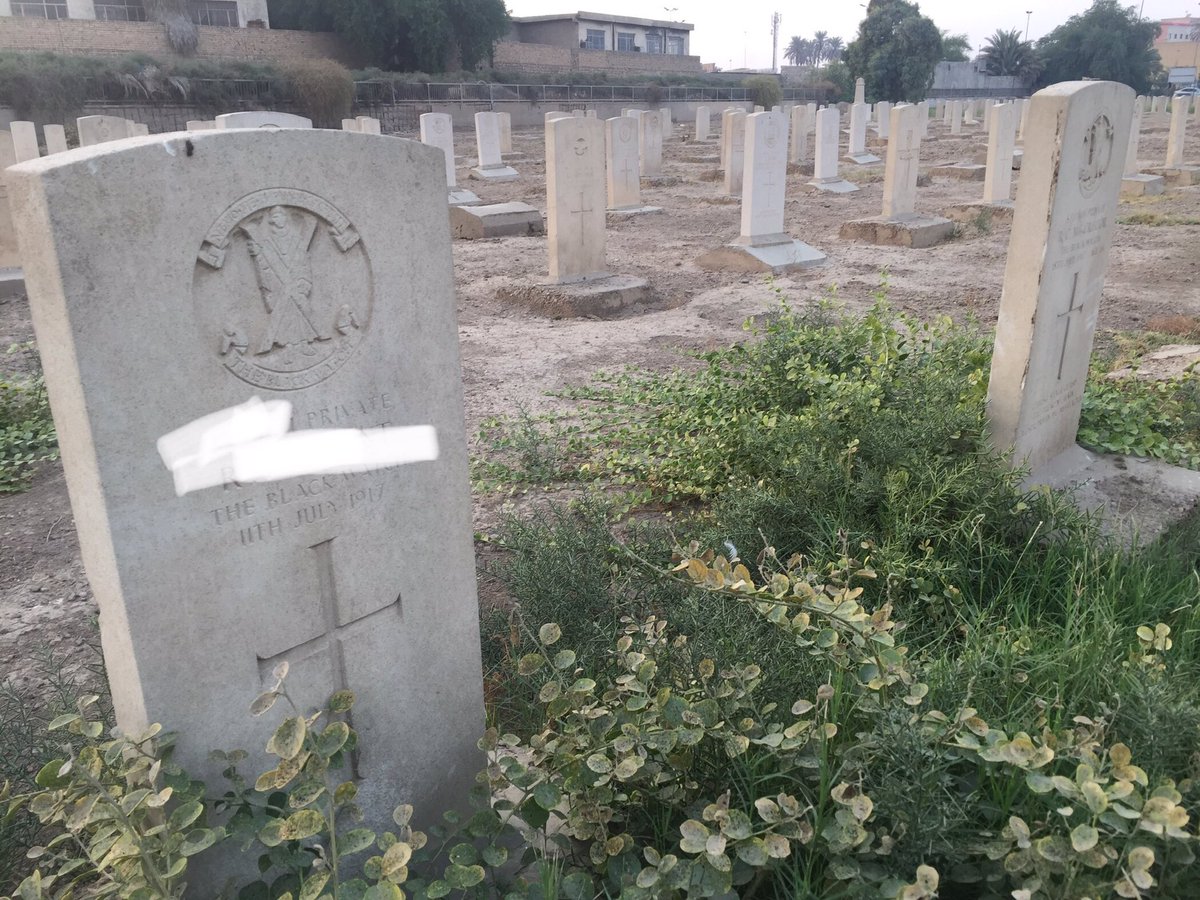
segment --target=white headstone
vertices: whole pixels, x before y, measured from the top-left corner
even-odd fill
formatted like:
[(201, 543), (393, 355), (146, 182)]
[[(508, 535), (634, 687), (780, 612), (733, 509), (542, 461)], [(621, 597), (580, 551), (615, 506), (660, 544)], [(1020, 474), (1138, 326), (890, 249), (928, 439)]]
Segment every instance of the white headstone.
[(662, 129), (662, 136), (664, 142), (668, 141), (673, 135), (673, 123), (670, 107), (663, 107), (659, 110), (660, 116), (660, 125)]
[(788, 137), (787, 121), (782, 112), (752, 114), (745, 119), (745, 174), (741, 190), (742, 196), (740, 241), (753, 246), (763, 243), (778, 243), (785, 239), (784, 216)]
[(76, 119), (80, 147), (83, 147), (116, 140), (121, 140), (131, 136), (131, 129), (132, 123), (123, 118), (111, 116), (85, 116)]
[(1143, 98), (1139, 97), (1135, 102), (1131, 120), (1131, 125), (1125, 160), (1124, 175), (1135, 175), (1139, 173), (1139, 167), (1138, 154), (1141, 129), (1144, 116), (1143, 103)]
[(959, 100), (954, 100), (951, 104), (951, 134), (958, 135), (962, 133), (963, 127), (963, 103)]
[(697, 107), (696, 113), (695, 140), (698, 142), (705, 142), (709, 140), (711, 124), (711, 116), (710, 107), (701, 105)]
[(64, 126), (59, 124), (48, 124), (44, 126), (43, 132), (48, 155), (68, 151), (68, 144)]
[(742, 193), (744, 174), (746, 122), (747, 114), (739, 110), (734, 110), (724, 122), (725, 126), (723, 137), (725, 148), (724, 193), (729, 196), (738, 196)]
[(514, 153), (512, 135), (512, 120), (511, 113), (507, 112), (497, 112), (498, 118), (500, 134), (501, 154), (510, 154)]
[(549, 245), (549, 275), (552, 282), (559, 284), (575, 282), (605, 275), (606, 216), (605, 189), (605, 123), (586, 117), (572, 117), (551, 122), (546, 128), (547, 230)]
[(1067, 82), (1048, 87), (1034, 95), (1030, 113), (1021, 185), (1017, 198), (995, 340), (988, 401), (991, 441), (998, 450), (1012, 450), (1014, 463), (1036, 469), (1073, 450), (1114, 227), (1135, 92), (1113, 82)]
[(453, 124), (452, 118), (449, 114), (439, 113), (424, 113), (419, 118), (419, 131), (421, 143), (440, 149), (443, 156), (448, 188), (452, 190), (457, 186), (456, 175)]
[(812, 118), (808, 107), (798, 105), (791, 108), (789, 163), (800, 164), (806, 162), (808, 158), (808, 135), (812, 125)]
[(35, 123), (27, 121), (13, 121), (10, 125), (15, 162), (17, 163), (40, 158), (40, 152)]
[(381, 123), (379, 119), (367, 116), (360, 116), (356, 118), (359, 133), (377, 135), (381, 135)]
[(882, 213), (884, 217), (894, 218), (911, 215), (915, 212), (921, 136), (920, 121), (920, 107), (908, 104), (901, 104), (890, 110), (890, 136), (887, 148)]
[(606, 135), (607, 191), (608, 207), (615, 210), (637, 208), (642, 205), (640, 191), (639, 132), (637, 118), (623, 116), (609, 119), (604, 123)]
[(1017, 111), (1016, 107), (1010, 104), (996, 105), (991, 108), (991, 126), (989, 132), (987, 159), (983, 202), (990, 204), (1007, 203), (1010, 199), (1012, 180), (1014, 145), (1014, 123)]
[(215, 121), (209, 120), (190, 120), (186, 122), (186, 131), (195, 131), (214, 130), (217, 126)]
[(246, 111), (219, 115), (215, 119), (217, 130), (226, 129), (257, 128), (275, 129), (290, 128), (310, 129), (314, 126), (310, 119), (300, 116), (286, 113), (271, 111)]
[[(258, 719), (243, 713), (255, 696), (274, 685), (273, 669), (288, 661), (287, 692), (301, 714), (345, 688), (357, 695), (351, 718), (362, 739), (338, 778), (354, 782), (367, 827), (388, 828), (398, 801), (432, 812), (462, 805), (483, 760), (475, 745), (484, 726), (474, 555), (451, 250), (440, 153), (413, 141), (362, 141), (332, 130), (239, 131), (173, 135), (27, 163), (6, 173), (19, 216), (27, 286), (83, 559), (100, 611), (101, 635), (117, 726), (136, 734), (155, 721), (178, 733), (174, 757), (192, 775), (218, 785), (224, 763), (208, 759), (214, 746), (249, 750), (248, 770), (265, 771), (265, 746), (287, 706)], [(168, 458), (179, 476), (199, 470), (200, 441), (211, 442), (214, 415), (222, 416), (228, 441), (231, 411), (255, 400), (290, 403), (280, 424), (296, 432), (264, 445), (241, 436), (237, 464), (232, 453), (209, 467), (226, 482), (178, 496)], [(377, 449), (385, 440), (423, 439), (409, 456), (435, 460), (343, 475), (321, 470), (334, 462), (316, 443), (328, 429)], [(197, 896), (215, 896), (228, 871), (202, 884), (188, 873)]]
[(814, 136), (814, 181), (838, 181), (838, 172), (840, 137), (840, 113), (836, 107), (827, 107), (817, 112)]
[(867, 123), (870, 116), (870, 107), (866, 104), (855, 103), (851, 108), (850, 121), (850, 131), (848, 149), (848, 156), (859, 156), (866, 154), (866, 135)]
[(888, 139), (890, 135), (890, 115), (892, 107), (891, 103), (887, 101), (881, 101), (876, 105), (876, 109), (878, 118), (877, 127), (877, 133), (880, 138), (884, 140)]
[(497, 114), (492, 112), (477, 112), (474, 117), (476, 131), (478, 164), (480, 168), (485, 169), (503, 166), (501, 155), (500, 144), (500, 126)]
[(345, 131), (355, 133), (359, 132), (359, 121), (355, 118), (343, 118), (341, 121), (342, 130)]
[(662, 171), (662, 143), (663, 135), (660, 112), (651, 110), (645, 111), (638, 117), (639, 127), (640, 155), (641, 174), (645, 176), (659, 176)]
[(129, 130), (131, 137), (144, 136), (148, 136), (150, 132), (148, 124), (131, 122)]
[(855, 83), (854, 104), (860, 104), (865, 103), (865, 80), (862, 78), (857, 78)]
[(1188, 102), (1186, 98), (1175, 103), (1171, 113), (1167, 145), (1166, 168), (1180, 168), (1184, 162), (1184, 149), (1188, 116)]

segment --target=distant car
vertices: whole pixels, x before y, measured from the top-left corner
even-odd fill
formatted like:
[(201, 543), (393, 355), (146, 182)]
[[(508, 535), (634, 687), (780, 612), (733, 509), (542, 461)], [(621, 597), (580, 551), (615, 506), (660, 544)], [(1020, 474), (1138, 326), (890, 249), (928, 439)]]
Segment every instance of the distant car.
[(1173, 95), (1173, 97), (1178, 98), (1196, 96), (1200, 96), (1200, 86), (1194, 85), (1176, 91)]

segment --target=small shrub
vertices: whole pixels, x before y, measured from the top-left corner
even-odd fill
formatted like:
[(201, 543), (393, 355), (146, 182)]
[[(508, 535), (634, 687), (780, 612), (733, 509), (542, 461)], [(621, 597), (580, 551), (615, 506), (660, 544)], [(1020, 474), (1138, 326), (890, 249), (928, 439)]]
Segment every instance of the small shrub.
[(782, 103), (782, 89), (778, 78), (771, 76), (761, 75), (745, 79), (744, 86), (750, 91), (754, 105), (762, 106), (767, 111)]
[(319, 127), (331, 128), (340, 127), (340, 121), (350, 115), (354, 97), (355, 86), (349, 70), (331, 59), (298, 61), (285, 67), (284, 75), (289, 81), (299, 109)]
[(0, 493), (22, 490), (26, 487), (34, 465), (40, 461), (58, 458), (56, 435), (38, 357), (31, 344), (13, 346), (6, 355), (9, 361), (18, 356), (23, 358), (22, 372), (0, 372)]

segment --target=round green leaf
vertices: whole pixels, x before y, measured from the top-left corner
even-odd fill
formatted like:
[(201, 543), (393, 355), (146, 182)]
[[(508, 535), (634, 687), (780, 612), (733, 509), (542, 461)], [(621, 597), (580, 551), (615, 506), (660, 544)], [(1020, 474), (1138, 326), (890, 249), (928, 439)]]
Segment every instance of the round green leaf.
[(544, 665), (545, 661), (544, 657), (537, 653), (531, 653), (522, 657), (518, 663), (518, 674), (524, 676), (530, 675), (536, 672)]
[(482, 882), (485, 876), (485, 870), (479, 865), (466, 866), (451, 864), (445, 871), (445, 881), (453, 889), (463, 890), (474, 886)]
[(549, 646), (557, 642), (562, 636), (561, 628), (555, 623), (548, 623), (541, 626), (539, 630), (539, 640), (544, 646)]
[(286, 760), (296, 757), (301, 751), (307, 731), (306, 720), (300, 716), (287, 718), (282, 722), (266, 745), (266, 751)]

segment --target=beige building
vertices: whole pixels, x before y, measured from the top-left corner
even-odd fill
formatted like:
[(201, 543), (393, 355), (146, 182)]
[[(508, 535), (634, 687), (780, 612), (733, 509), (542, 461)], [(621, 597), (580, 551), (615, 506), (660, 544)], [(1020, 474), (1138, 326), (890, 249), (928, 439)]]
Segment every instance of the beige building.
[(574, 13), (513, 18), (509, 40), (518, 43), (528, 43), (565, 48), (624, 53), (642, 53), (654, 55), (689, 56), (690, 34), (695, 26), (683, 22), (627, 17), (581, 11)]
[[(18, 17), (55, 20), (64, 19), (139, 22), (148, 20), (145, 0), (0, 0), (0, 17)], [(267, 0), (188, 0), (188, 8), (194, 22), (199, 25), (233, 27), (268, 27), (269, 21)]]
[(1159, 35), (1154, 45), (1162, 60), (1163, 67), (1167, 70), (1169, 83), (1176, 86), (1197, 83), (1200, 66), (1200, 17), (1185, 16), (1161, 21)]

